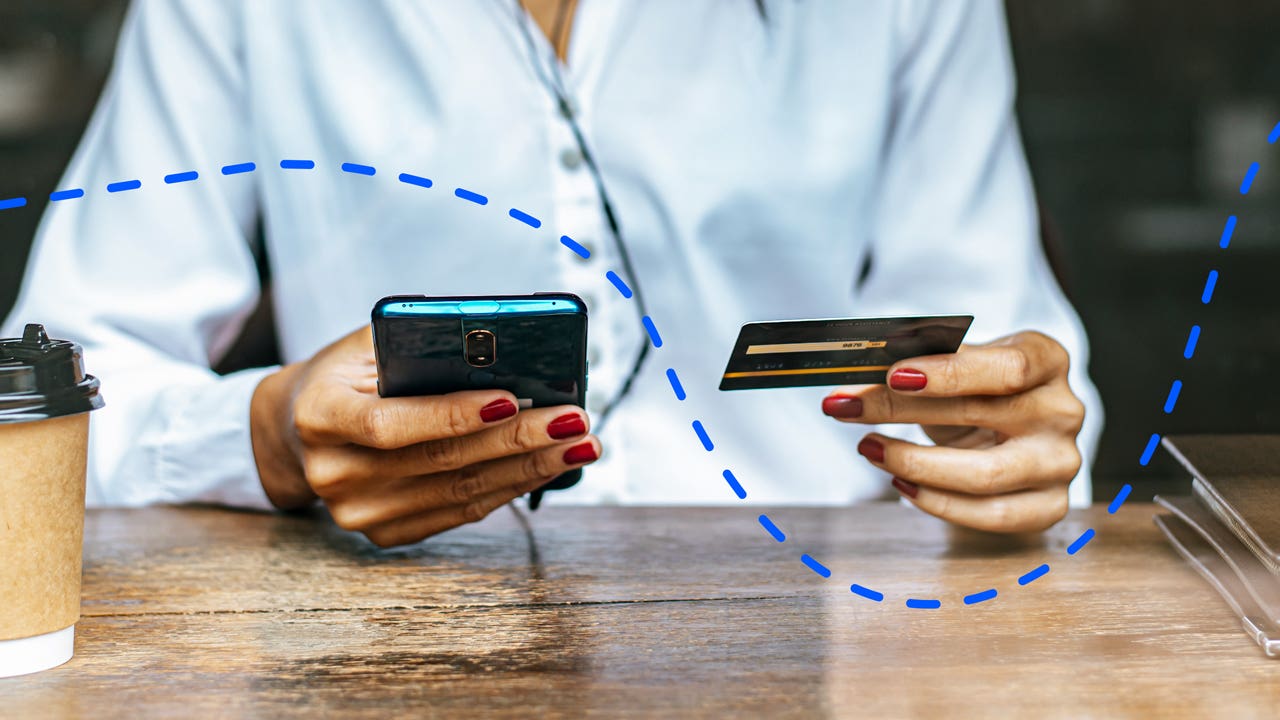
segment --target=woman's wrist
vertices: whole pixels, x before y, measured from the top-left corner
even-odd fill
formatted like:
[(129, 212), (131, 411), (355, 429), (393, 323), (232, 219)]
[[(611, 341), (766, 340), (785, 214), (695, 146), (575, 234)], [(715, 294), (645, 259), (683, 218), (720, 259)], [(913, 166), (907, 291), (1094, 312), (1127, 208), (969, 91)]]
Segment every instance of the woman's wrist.
[(291, 401), (293, 380), (299, 370), (299, 366), (290, 364), (264, 377), (255, 389), (250, 402), (250, 432), (254, 459), (262, 487), (268, 498), (278, 508), (287, 510), (305, 507), (317, 498), (306, 482), (304, 473), (289, 437), (291, 422)]

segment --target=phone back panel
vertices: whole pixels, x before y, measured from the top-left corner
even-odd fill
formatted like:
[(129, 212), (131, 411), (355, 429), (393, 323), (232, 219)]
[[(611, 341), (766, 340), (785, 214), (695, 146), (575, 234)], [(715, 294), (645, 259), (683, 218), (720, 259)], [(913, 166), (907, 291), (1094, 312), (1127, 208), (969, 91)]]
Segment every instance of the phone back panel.
[[(586, 379), (587, 316), (584, 302), (569, 293), (514, 297), (502, 296), (435, 298), (415, 297), (390, 297), (379, 302), (372, 315), (380, 394), (385, 397), (445, 394), (465, 390), (501, 388), (514, 394), (525, 408), (571, 404), (585, 407)], [(486, 329), (496, 337), (493, 364), (477, 368), (468, 362), (465, 351), (467, 333)]]

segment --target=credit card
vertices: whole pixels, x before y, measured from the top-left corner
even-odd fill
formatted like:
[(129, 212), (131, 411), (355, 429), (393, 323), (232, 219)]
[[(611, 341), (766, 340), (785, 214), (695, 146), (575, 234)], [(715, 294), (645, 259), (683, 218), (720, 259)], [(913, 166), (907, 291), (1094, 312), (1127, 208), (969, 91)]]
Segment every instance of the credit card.
[(957, 352), (974, 316), (945, 316), (777, 321), (749, 323), (742, 327), (719, 386), (719, 390), (731, 390), (885, 383), (887, 369), (900, 360), (920, 356)]

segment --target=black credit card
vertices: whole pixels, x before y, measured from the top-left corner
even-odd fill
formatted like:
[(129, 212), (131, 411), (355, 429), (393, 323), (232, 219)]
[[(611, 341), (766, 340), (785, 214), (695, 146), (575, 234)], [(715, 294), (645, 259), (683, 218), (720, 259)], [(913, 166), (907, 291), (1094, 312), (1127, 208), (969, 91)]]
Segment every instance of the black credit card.
[(974, 317), (949, 316), (807, 320), (748, 323), (742, 327), (719, 386), (719, 390), (731, 390), (885, 383), (887, 369), (900, 360), (918, 356), (953, 353), (958, 350)]

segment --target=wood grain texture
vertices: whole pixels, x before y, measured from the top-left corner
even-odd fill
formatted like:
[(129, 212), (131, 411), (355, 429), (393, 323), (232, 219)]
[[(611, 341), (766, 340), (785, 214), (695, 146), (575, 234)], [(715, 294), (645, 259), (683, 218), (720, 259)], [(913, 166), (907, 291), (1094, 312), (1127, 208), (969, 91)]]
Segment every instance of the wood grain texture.
[[(1102, 506), (1077, 512), (1046, 536), (1013, 540), (956, 532), (906, 506), (887, 504), (836, 509), (765, 509), (789, 538), (778, 544), (756, 522), (761, 508), (548, 508), (532, 516), (534, 544), (508, 511), (410, 548), (386, 552), (332, 526), (324, 516), (290, 517), (189, 508), (91, 512), (86, 529), (84, 610), (75, 659), (61, 669), (0, 682), (0, 707), (17, 717), (130, 716), (384, 717), (406, 715), (463, 717), (740, 715), (860, 717), (1275, 717), (1280, 707), (1280, 662), (1268, 661), (1243, 634), (1227, 607), (1167, 546), (1151, 522), (1152, 506), (1135, 504), (1110, 517)], [(1097, 537), (1074, 557), (1063, 549), (1087, 527), (1097, 527)], [(1015, 578), (1043, 561), (1053, 570), (1025, 588)], [(825, 581), (799, 562), (806, 551), (834, 571)], [(962, 596), (992, 587), (1000, 593), (993, 601), (965, 607)], [(876, 604), (848, 592), (854, 581), (886, 593)], [(939, 610), (907, 609), (907, 596), (942, 599)]]

